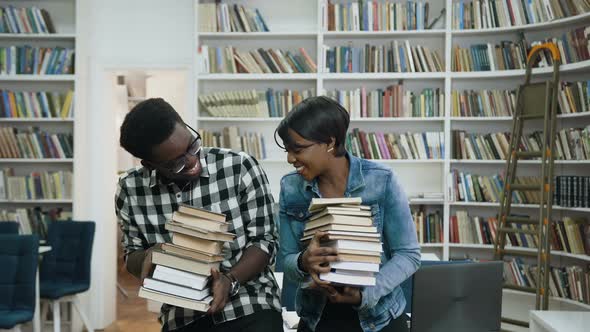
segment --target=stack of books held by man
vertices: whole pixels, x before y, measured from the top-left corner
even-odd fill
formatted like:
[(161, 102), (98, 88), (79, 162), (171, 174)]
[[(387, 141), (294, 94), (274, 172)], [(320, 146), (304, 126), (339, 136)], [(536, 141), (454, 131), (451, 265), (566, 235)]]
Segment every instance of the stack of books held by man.
[(361, 197), (355, 198), (313, 198), (309, 210), (311, 215), (306, 224), (302, 241), (310, 241), (318, 230), (328, 233), (321, 241), (321, 246), (337, 248), (339, 261), (330, 263), (331, 272), (319, 274), (319, 279), (343, 285), (362, 286), (374, 286), (376, 282), (375, 275), (379, 270), (381, 260), (382, 246), (380, 234), (373, 224), (371, 207), (362, 205)]
[(223, 243), (234, 240), (235, 235), (228, 232), (229, 225), (226, 221), (226, 215), (186, 205), (181, 205), (178, 211), (174, 212), (172, 220), (165, 224), (165, 228), (172, 233), (172, 243), (166, 243), (162, 245), (161, 250), (157, 249), (152, 252), (152, 264), (157, 265), (151, 278), (145, 278), (138, 296), (148, 299), (198, 311), (207, 311), (212, 299), (210, 295), (209, 280), (212, 268), (219, 269), (220, 264), (223, 260), (222, 251)]

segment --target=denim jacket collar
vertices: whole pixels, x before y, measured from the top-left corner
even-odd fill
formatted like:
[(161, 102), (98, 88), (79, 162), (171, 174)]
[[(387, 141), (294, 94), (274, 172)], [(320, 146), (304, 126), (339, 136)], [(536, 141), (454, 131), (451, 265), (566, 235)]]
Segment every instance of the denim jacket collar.
[[(360, 159), (352, 155), (347, 151), (345, 156), (349, 161), (349, 172), (348, 176), (346, 189), (345, 194), (347, 196), (351, 193), (357, 190), (365, 187), (365, 183), (362, 170), (362, 164)], [(303, 190), (311, 190), (319, 197), (321, 196), (319, 190), (317, 178), (312, 179), (311, 181), (303, 180)]]

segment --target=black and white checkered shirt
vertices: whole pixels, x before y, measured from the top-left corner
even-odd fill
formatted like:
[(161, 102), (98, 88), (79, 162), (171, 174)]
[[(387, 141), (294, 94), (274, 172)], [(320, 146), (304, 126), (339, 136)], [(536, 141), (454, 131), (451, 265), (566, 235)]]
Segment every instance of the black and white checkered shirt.
[[(274, 201), (268, 187), (269, 183), (266, 175), (255, 159), (244, 153), (236, 153), (225, 149), (203, 148), (200, 157), (202, 172), (198, 181), (187, 184), (186, 188), (181, 188), (173, 182), (166, 184), (155, 172), (143, 167), (132, 169), (121, 176), (115, 199), (117, 216), (123, 233), (122, 242), (125, 248), (125, 255), (139, 249), (146, 249), (157, 243), (171, 242), (171, 235), (164, 227), (165, 223), (170, 220), (174, 211), (183, 203), (226, 214), (227, 220), (230, 224), (229, 231), (237, 235), (232, 242), (225, 243), (223, 251), (225, 258), (221, 265), (221, 271), (227, 271), (239, 261), (245, 249), (251, 246), (256, 246), (270, 255), (272, 265), (275, 259), (277, 236), (272, 208)], [(238, 295), (234, 296), (222, 311), (213, 316), (214, 323), (219, 323), (232, 320), (265, 309), (274, 309), (280, 312), (279, 289), (268, 265), (262, 273), (242, 286)], [(201, 317), (203, 313), (163, 304), (160, 319), (163, 331), (175, 330)]]

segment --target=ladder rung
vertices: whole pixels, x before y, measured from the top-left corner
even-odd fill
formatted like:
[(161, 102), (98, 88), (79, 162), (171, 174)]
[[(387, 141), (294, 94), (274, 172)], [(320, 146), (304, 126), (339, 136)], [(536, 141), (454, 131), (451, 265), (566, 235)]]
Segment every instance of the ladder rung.
[(509, 186), (510, 190), (530, 191), (536, 191), (534, 190), (540, 191), (541, 189), (541, 185), (539, 184), (522, 184), (514, 183), (516, 184), (512, 184)]
[(508, 223), (523, 224), (528, 224), (535, 225), (539, 223), (539, 221), (537, 220), (532, 219), (528, 217), (520, 217), (514, 216), (510, 216), (506, 218), (506, 222)]
[(503, 249), (498, 249), (498, 251), (506, 255), (513, 256), (522, 256), (533, 257), (537, 257), (537, 253), (536, 252), (524, 251), (517, 250)]
[(522, 286), (510, 284), (503, 284), (503, 286), (504, 288), (516, 290), (524, 292), (532, 293), (536, 293), (536, 288), (526, 286)]
[(529, 323), (527, 322), (509, 318), (506, 318), (502, 317), (501, 320), (502, 322), (513, 325), (525, 327), (529, 327)]
[(542, 151), (519, 151), (521, 152), (516, 152), (516, 156), (519, 158), (527, 158), (542, 157)]
[(545, 114), (541, 113), (538, 113), (534, 114), (526, 114), (519, 116), (523, 119), (540, 119), (545, 117)]
[(539, 233), (535, 230), (525, 229), (506, 227), (501, 227), (498, 229), (500, 232), (509, 233), (522, 233), (527, 234), (536, 235)]

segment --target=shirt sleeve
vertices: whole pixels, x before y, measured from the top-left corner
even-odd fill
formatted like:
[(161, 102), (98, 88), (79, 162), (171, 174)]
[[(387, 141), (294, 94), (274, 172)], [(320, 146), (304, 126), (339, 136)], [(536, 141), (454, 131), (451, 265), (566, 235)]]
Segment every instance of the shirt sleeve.
[(131, 252), (142, 249), (147, 249), (149, 246), (148, 242), (140, 231), (132, 212), (131, 199), (129, 195), (123, 179), (118, 182), (117, 189), (115, 196), (115, 211), (120, 228), (122, 232), (122, 237), (121, 241), (124, 248), (125, 260)]
[(240, 208), (247, 236), (246, 248), (254, 245), (269, 255), (270, 259), (270, 264), (273, 265), (276, 257), (276, 252), (277, 232), (273, 212), (274, 200), (269, 189), (269, 183), (266, 174), (254, 158), (246, 154), (242, 154), (241, 178), (239, 190), (240, 198)]

